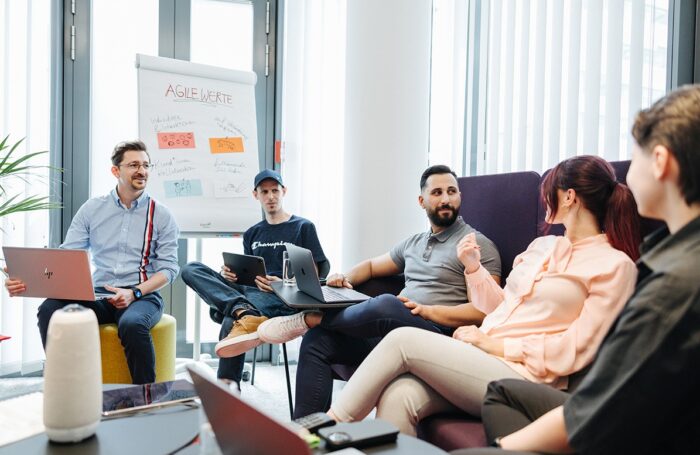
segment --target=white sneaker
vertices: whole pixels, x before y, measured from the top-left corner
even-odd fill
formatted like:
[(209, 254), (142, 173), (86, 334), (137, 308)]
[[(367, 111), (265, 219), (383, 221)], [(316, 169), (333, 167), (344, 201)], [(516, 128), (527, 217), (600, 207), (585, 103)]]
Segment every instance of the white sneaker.
[(275, 344), (285, 343), (305, 334), (309, 329), (304, 320), (304, 315), (308, 312), (300, 312), (293, 315), (272, 318), (265, 321), (258, 326), (257, 332), (261, 340), (266, 343)]

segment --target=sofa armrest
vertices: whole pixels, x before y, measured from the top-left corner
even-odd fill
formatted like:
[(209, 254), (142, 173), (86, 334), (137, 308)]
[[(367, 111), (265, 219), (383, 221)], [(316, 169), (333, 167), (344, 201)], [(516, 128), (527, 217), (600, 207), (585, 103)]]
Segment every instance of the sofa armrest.
[(359, 285), (355, 289), (358, 291), (373, 297), (387, 293), (397, 295), (405, 287), (405, 279), (403, 274), (398, 275), (394, 275), (386, 277), (371, 279)]

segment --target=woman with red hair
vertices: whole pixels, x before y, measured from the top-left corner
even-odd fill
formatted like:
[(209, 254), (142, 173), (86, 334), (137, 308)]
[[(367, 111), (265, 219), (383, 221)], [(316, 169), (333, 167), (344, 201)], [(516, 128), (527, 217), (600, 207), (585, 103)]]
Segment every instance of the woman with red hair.
[(376, 405), (377, 416), (394, 423), (403, 433), (414, 434), (417, 422), (431, 414), (458, 409), (479, 417), (482, 399), (489, 381), (514, 377), (566, 389), (568, 377), (590, 363), (608, 330), (632, 292), (635, 284), (637, 249), (640, 240), (636, 205), (629, 189), (616, 181), (614, 170), (605, 160), (594, 156), (581, 156), (565, 160), (552, 169), (542, 181), (541, 196), (547, 210), (546, 223), (565, 225), (565, 236), (541, 236), (516, 258), (504, 289), (499, 287), (480, 264), (479, 248), (471, 234), (462, 239), (457, 248), (459, 257), (465, 268), (465, 277), (473, 306), (487, 315), (480, 326), (460, 326), (459, 308), (406, 302), (413, 313), (447, 326), (458, 327), (451, 338), (414, 328), (400, 328), (391, 332), (362, 363), (328, 413), (338, 421), (362, 420)]

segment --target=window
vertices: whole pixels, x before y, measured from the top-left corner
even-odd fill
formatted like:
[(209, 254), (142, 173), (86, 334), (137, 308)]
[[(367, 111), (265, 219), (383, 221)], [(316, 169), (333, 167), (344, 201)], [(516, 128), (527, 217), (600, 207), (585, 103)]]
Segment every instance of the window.
[[(28, 2), (0, 1), (0, 140), (9, 134), (11, 143), (26, 139), (13, 155), (17, 158), (28, 153), (49, 150), (50, 134), (51, 65), (51, 1), (45, 0)], [(0, 375), (18, 372), (27, 373), (40, 369), (44, 355), (36, 323), (36, 311), (42, 299), (28, 298), (9, 298), (4, 289), (0, 294), (0, 333), (13, 337), (0, 345)], [(11, 214), (0, 219), (0, 245), (44, 247), (48, 245), (49, 225), (49, 215), (47, 211), (39, 211)], [(35, 178), (30, 178), (26, 186), (22, 181), (2, 182), (9, 194), (40, 195), (49, 195), (48, 170), (41, 170)], [(32, 165), (49, 165), (49, 155), (45, 154), (31, 160)], [(4, 196), (0, 196), (0, 203), (6, 200)]]
[[(217, 0), (193, 0), (191, 6), (190, 58), (192, 62), (212, 65), (231, 69), (249, 71), (253, 71), (253, 5), (249, 2), (224, 2)], [(196, 245), (198, 241), (194, 239), (188, 239), (188, 262), (198, 260), (217, 270), (222, 263), (221, 251), (243, 253), (242, 236), (233, 238), (201, 239), (201, 250), (198, 257)], [(200, 309), (201, 342), (218, 342), (221, 326), (209, 318), (209, 305), (201, 304)], [(188, 286), (186, 302), (186, 342), (194, 341), (195, 323), (195, 293)], [(259, 154), (265, 153), (260, 144)]]
[[(583, 154), (599, 155), (611, 160), (628, 159), (630, 153), (629, 128), (637, 111), (665, 93), (667, 73), (667, 41), (669, 18), (669, 0), (622, 1), (608, 0), (563, 2), (556, 0), (515, 1), (511, 0), (434, 0), (430, 163), (445, 162), (463, 171), (465, 175), (526, 170), (544, 171), (565, 157)], [(443, 125), (454, 126), (453, 135)]]
[(111, 152), (118, 142), (138, 138), (137, 71), (135, 66), (136, 54), (158, 55), (158, 35), (159, 5), (158, 0), (126, 0), (117, 2), (91, 2), (92, 21), (90, 45), (91, 49), (90, 138), (90, 197), (106, 194), (115, 187), (116, 182), (109, 173)]

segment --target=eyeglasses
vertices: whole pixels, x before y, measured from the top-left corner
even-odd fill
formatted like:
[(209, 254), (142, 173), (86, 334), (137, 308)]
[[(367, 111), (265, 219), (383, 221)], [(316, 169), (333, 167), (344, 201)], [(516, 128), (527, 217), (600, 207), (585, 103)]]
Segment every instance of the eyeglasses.
[(140, 168), (143, 167), (146, 171), (150, 170), (154, 168), (154, 164), (145, 162), (143, 163), (136, 162), (132, 162), (132, 163), (125, 164), (123, 165), (119, 165), (119, 167), (126, 167), (132, 171), (136, 171)]

